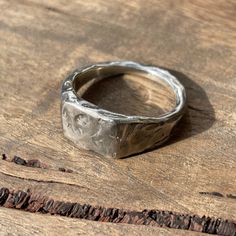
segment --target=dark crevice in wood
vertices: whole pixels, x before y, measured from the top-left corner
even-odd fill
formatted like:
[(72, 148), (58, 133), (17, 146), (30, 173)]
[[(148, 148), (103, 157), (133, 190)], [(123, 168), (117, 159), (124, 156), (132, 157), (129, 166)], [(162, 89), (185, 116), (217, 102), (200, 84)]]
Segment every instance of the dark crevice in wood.
[[(47, 164), (43, 163), (39, 160), (38, 159), (34, 159), (26, 160), (18, 156), (14, 156), (12, 159), (8, 158), (9, 157), (5, 154), (2, 154), (2, 160), (12, 162), (18, 165), (22, 165), (28, 167), (36, 168), (49, 169), (49, 166)], [(64, 168), (63, 167), (59, 167), (57, 170), (62, 172), (71, 173), (73, 172), (73, 170)]]
[(73, 170), (64, 168), (63, 167), (59, 167), (58, 170), (62, 172), (73, 173)]
[(199, 194), (204, 195), (211, 195), (219, 197), (224, 197), (224, 195), (218, 192), (199, 192)]
[(199, 192), (199, 194), (204, 195), (209, 195), (223, 198), (226, 197), (227, 198), (236, 199), (236, 195), (230, 194), (223, 195), (222, 193), (216, 192)]
[(228, 194), (227, 193), (226, 197), (234, 199), (236, 199), (236, 195)]
[(39, 161), (41, 160), (35, 159), (26, 160), (18, 156), (14, 156), (14, 157), (10, 159), (6, 154), (2, 154), (2, 160), (14, 163), (18, 165), (22, 165), (28, 167), (36, 168), (40, 168), (47, 169), (48, 167), (49, 166), (43, 163)]
[(2, 154), (2, 160), (7, 160), (7, 158), (6, 154)]
[(236, 223), (233, 221), (226, 220), (219, 218), (208, 217), (204, 216), (202, 217), (195, 215), (182, 214), (169, 211), (150, 210), (136, 211), (126, 210), (115, 208), (106, 208), (98, 206), (92, 206), (89, 204), (83, 204), (67, 202), (57, 201), (46, 196), (34, 193), (29, 190), (25, 192), (20, 190), (15, 191), (11, 191), (7, 188), (0, 188), (0, 206), (8, 208), (13, 208), (31, 212), (37, 212), (45, 214), (57, 215), (75, 218), (84, 219), (103, 222), (122, 223), (141, 225), (148, 225), (195, 231), (200, 232), (229, 236), (236, 236)]

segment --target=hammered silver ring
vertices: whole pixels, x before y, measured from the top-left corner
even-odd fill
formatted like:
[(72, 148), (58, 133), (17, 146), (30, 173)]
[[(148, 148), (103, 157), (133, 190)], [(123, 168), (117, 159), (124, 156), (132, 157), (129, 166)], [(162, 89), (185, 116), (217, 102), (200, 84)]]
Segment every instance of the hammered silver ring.
[[(113, 61), (111, 62), (100, 63), (76, 70), (63, 81), (61, 92), (61, 113), (63, 130), (65, 137), (74, 142), (77, 146), (87, 150), (91, 150), (103, 156), (114, 158), (122, 158), (148, 150), (161, 145), (169, 138), (171, 130), (181, 118), (183, 116), (186, 104), (186, 94), (184, 86), (178, 80), (178, 79), (167, 71), (153, 66), (142, 65), (138, 63), (130, 61)], [(161, 80), (167, 84), (174, 92), (176, 101), (174, 109), (158, 117), (134, 116), (130, 116), (116, 113), (105, 110), (83, 99), (78, 93), (79, 89), (93, 80), (93, 84), (99, 80), (121, 74), (135, 74), (140, 75), (157, 82)]]

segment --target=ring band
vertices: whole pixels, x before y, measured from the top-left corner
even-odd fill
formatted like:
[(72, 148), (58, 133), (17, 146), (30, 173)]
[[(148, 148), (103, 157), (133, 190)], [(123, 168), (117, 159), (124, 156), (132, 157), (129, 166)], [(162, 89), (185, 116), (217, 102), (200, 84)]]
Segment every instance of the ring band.
[[(63, 132), (66, 137), (82, 148), (93, 151), (104, 156), (116, 158), (120, 158), (139, 153), (151, 148), (156, 147), (164, 143), (168, 138), (172, 129), (184, 114), (186, 102), (186, 94), (183, 85), (172, 75), (167, 71), (156, 67), (143, 65), (130, 61), (115, 61), (92, 65), (85, 68), (76, 70), (63, 81), (61, 92), (61, 109)], [(95, 105), (85, 100), (77, 94), (78, 90), (91, 81), (97, 82), (99, 80), (121, 74), (135, 74), (144, 76), (152, 80), (157, 82), (161, 80), (165, 82), (174, 92), (176, 101), (175, 107), (173, 110), (158, 117), (132, 116), (125, 115), (112, 112), (102, 109)]]

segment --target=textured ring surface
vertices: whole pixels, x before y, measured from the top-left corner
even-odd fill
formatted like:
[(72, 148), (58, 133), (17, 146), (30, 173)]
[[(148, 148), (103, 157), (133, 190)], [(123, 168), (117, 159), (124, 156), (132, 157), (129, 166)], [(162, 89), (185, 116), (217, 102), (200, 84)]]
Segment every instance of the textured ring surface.
[[(81, 147), (88, 150), (92, 150), (104, 156), (116, 158), (120, 158), (135, 154), (160, 145), (167, 140), (172, 129), (182, 116), (185, 110), (186, 98), (185, 90), (181, 83), (172, 75), (167, 71), (156, 67), (143, 65), (130, 61), (116, 61), (112, 62), (100, 63), (76, 70), (63, 81), (61, 93), (61, 110), (63, 130), (66, 137)], [(129, 73), (142, 75), (154, 81), (164, 81), (172, 89), (175, 94), (176, 104), (173, 110), (158, 117), (133, 116), (129, 116), (112, 112), (102, 109), (95, 105), (85, 100), (77, 94), (78, 90), (92, 80), (97, 81), (109, 77), (121, 74), (131, 74)]]

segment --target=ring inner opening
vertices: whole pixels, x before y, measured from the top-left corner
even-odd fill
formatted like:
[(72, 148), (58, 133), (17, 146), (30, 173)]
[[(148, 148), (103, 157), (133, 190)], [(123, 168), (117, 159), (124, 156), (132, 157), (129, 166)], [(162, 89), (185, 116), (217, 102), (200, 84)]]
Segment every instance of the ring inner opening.
[(140, 116), (157, 117), (166, 113), (174, 109), (176, 105), (176, 97), (172, 88), (165, 82), (158, 78), (154, 80), (149, 78), (143, 73), (136, 73), (129, 72), (125, 73), (121, 73), (117, 75), (103, 75), (99, 73), (95, 75), (91, 74), (92, 76), (88, 79), (86, 75), (86, 82), (84, 81), (79, 85), (77, 85), (77, 92), (79, 96), (103, 109), (113, 112), (131, 116)]

